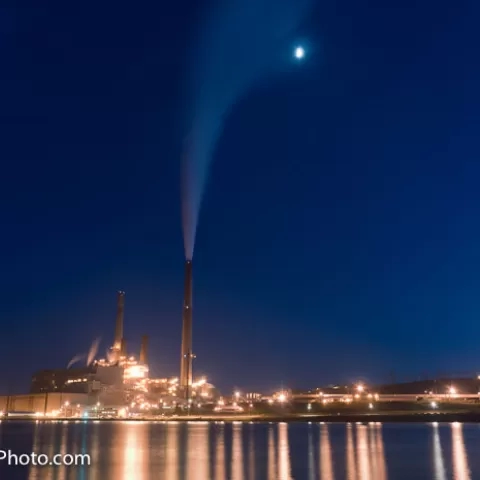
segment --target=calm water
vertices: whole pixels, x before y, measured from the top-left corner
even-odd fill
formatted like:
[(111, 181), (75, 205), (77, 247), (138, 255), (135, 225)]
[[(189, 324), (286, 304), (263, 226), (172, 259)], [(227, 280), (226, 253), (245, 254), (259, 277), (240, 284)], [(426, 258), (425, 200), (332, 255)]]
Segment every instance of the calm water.
[(50, 466), (7, 466), (5, 460), (0, 463), (0, 479), (113, 480), (144, 480), (151, 479), (174, 480), (316, 480), (413, 480), (480, 479), (480, 425), (456, 424), (441, 425), (427, 424), (287, 424), (216, 424), (212, 423), (190, 424), (138, 422), (82, 423), (4, 423), (0, 427), (0, 450), (9, 450), (17, 454), (35, 452), (49, 455), (87, 453), (91, 456), (91, 465), (82, 467)]

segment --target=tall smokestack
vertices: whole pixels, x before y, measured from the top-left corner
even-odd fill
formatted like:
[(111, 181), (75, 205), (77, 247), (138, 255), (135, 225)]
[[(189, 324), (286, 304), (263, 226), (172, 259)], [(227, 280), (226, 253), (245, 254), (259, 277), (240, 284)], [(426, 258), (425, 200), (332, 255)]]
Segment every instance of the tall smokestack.
[(115, 336), (114, 340), (113, 349), (120, 352), (123, 336), (124, 311), (125, 299), (125, 292), (121, 291), (118, 291), (117, 296), (117, 311), (115, 332)]
[(127, 349), (126, 342), (125, 338), (122, 338), (121, 340), (120, 355), (126, 357), (127, 355)]
[(192, 261), (187, 259), (185, 266), (185, 279), (184, 294), (183, 317), (182, 339), (181, 354), (180, 386), (187, 390), (192, 385), (192, 360), (193, 356), (192, 349)]
[(141, 345), (139, 358), (139, 362), (142, 364), (146, 365), (148, 362), (148, 336), (144, 335), (141, 340)]

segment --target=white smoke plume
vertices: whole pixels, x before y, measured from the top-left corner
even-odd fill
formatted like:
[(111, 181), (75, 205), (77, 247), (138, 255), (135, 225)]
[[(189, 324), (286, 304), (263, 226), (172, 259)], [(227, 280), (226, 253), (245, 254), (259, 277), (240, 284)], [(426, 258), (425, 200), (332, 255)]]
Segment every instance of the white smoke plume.
[(87, 358), (87, 366), (91, 365), (94, 360), (98, 350), (101, 339), (101, 337), (97, 337), (93, 342), (88, 353)]

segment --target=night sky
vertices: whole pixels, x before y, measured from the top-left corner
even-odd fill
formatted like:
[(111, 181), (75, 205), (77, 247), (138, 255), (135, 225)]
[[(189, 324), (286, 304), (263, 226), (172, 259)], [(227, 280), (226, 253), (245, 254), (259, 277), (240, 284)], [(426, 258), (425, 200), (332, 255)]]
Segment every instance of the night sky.
[[(390, 381), (444, 373), (480, 371), (480, 120), (479, 3), (474, 1), (393, 0), (386, 1), (321, 0), (305, 23), (280, 46), (288, 57), (300, 41), (308, 53), (301, 64), (292, 57), (290, 68), (251, 89), (231, 109), (216, 147), (200, 214), (194, 260), (194, 369), (227, 391), (234, 387), (268, 390), (286, 386), (306, 387), (353, 380)], [(125, 331), (130, 352), (137, 353), (141, 334), (150, 334), (151, 371), (158, 376), (179, 375), (184, 256), (180, 208), (180, 174), (185, 106), (184, 86), (189, 74), (188, 52), (206, 2), (27, 2), (22, 7), (0, 8), (0, 212), (2, 225), (0, 239), (0, 390), (25, 391), (34, 369), (64, 367), (74, 355), (86, 352), (95, 337), (102, 335), (101, 354), (113, 341), (117, 289), (126, 290)], [(246, 47), (256, 49), (252, 37), (241, 29)]]

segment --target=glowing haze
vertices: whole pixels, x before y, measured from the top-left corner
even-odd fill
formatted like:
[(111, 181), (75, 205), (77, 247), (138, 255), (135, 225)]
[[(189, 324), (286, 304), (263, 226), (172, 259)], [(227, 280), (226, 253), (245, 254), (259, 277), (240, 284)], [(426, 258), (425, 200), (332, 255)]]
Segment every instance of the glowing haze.
[(199, 213), (204, 189), (212, 157), (226, 117), (233, 105), (258, 81), (285, 68), (285, 62), (292, 58), (289, 45), (296, 30), (311, 8), (314, 0), (223, 0), (215, 6), (200, 27), (193, 51), (187, 86), (190, 115), (182, 168), (182, 219), (186, 259), (192, 260)]

